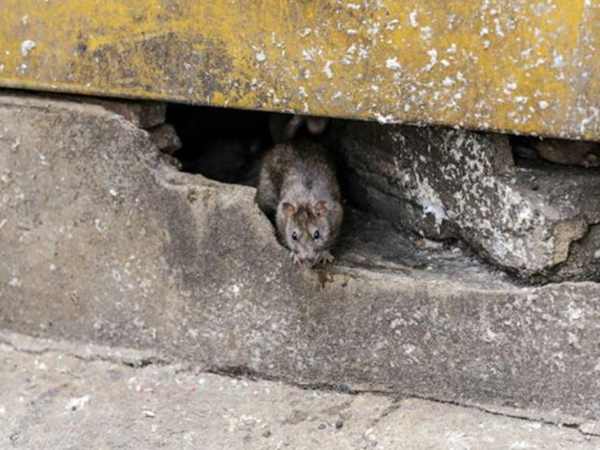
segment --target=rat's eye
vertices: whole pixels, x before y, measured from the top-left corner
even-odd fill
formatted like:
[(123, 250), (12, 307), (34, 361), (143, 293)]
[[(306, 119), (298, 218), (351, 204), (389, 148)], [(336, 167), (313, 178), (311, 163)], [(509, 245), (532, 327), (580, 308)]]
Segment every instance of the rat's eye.
[(313, 239), (316, 240), (320, 238), (320, 234), (319, 230), (316, 230), (313, 235)]
[(297, 232), (294, 231), (292, 234), (292, 238), (295, 242), (298, 238)]

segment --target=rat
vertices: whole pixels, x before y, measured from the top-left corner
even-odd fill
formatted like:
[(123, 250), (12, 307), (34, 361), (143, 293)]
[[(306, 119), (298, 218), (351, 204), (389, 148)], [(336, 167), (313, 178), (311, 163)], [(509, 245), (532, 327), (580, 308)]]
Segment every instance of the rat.
[(541, 158), (555, 163), (578, 166), (589, 168), (600, 167), (600, 144), (594, 142), (578, 141), (571, 141), (559, 139), (546, 139), (544, 140), (534, 140), (533, 145)]
[(279, 240), (290, 250), (290, 255), (296, 264), (307, 264), (312, 267), (320, 263), (331, 263), (334, 259), (330, 251), (336, 242), (340, 231), (344, 215), (339, 184), (337, 180), (334, 162), (327, 149), (318, 143), (306, 139), (302, 139), (276, 145), (265, 154), (260, 174), (256, 198), (259, 207), (269, 218), (274, 219)]

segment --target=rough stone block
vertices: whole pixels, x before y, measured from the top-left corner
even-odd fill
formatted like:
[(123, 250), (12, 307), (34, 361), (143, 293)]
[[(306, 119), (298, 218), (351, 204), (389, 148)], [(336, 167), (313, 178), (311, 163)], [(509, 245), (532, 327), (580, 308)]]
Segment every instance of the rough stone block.
[[(165, 123), (166, 119), (166, 103), (154, 101), (139, 101), (123, 99), (101, 98), (99, 97), (49, 93), (40, 93), (37, 98), (41, 99), (56, 100), (62, 102), (71, 102), (83, 104), (100, 106), (106, 110), (121, 116), (138, 128), (149, 129)], [(10, 95), (15, 91), (4, 90), (0, 90), (0, 92)]]
[(78, 100), (89, 104), (95, 104), (100, 106), (121, 116), (126, 120), (130, 122), (137, 127), (147, 129), (159, 126), (165, 122), (166, 118), (166, 103), (145, 101), (131, 101), (119, 99), (111, 100), (92, 97), (91, 99), (85, 99), (81, 97), (77, 97)]
[(473, 449), (498, 450), (598, 450), (600, 446), (600, 431), (592, 421), (580, 427), (562, 427), (474, 408), (423, 400), (364, 393), (359, 395), (320, 389), (305, 389), (270, 380), (253, 380), (248, 377), (198, 372), (185, 364), (152, 360), (150, 355), (130, 349), (120, 349), (39, 339), (0, 330), (0, 441), (5, 449), (34, 450), (92, 449), (167, 450), (195, 449), (218, 450), (360, 450), (466, 450)]
[(598, 258), (593, 257), (600, 246), (590, 229), (600, 222), (600, 177), (597, 172), (562, 167), (552, 169), (543, 165), (534, 167), (515, 167), (508, 138), (500, 135), (485, 135), (461, 130), (399, 126), (383, 126), (371, 123), (353, 123), (337, 131), (342, 156), (349, 174), (348, 186), (352, 197), (365, 207), (403, 226), (434, 239), (459, 238), (488, 260), (523, 277), (542, 276), (546, 279), (600, 280), (600, 266)]
[(410, 242), (381, 221), (350, 214), (348, 234), (338, 251), (338, 264), (318, 272), (296, 268), (276, 240), (272, 226), (254, 204), (253, 188), (225, 185), (178, 172), (163, 162), (147, 133), (98, 106), (4, 95), (0, 97), (0, 165), (2, 172), (0, 199), (0, 327), (30, 334), (157, 351), (168, 359), (187, 359), (209, 371), (240, 371), (300, 383), (417, 395), (469, 404), (485, 403), (490, 409), (525, 408), (521, 413), (556, 421), (578, 422), (600, 418), (600, 355), (598, 351), (600, 285), (592, 282), (555, 284), (542, 287), (522, 287), (451, 248), (425, 248), (409, 255)]

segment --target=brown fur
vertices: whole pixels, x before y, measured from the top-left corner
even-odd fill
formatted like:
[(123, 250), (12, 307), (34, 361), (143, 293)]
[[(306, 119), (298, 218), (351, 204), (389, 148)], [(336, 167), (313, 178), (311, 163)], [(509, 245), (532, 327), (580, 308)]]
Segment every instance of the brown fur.
[(592, 142), (578, 141), (570, 141), (558, 139), (534, 140), (533, 145), (542, 159), (556, 163), (568, 165), (580, 166), (588, 168), (595, 167), (600, 167), (600, 144)]
[(270, 218), (275, 220), (278, 235), (282, 243), (290, 249), (295, 262), (307, 262), (311, 265), (321, 262), (333, 260), (329, 250), (333, 247), (338, 237), (343, 218), (343, 210), (339, 186), (336, 176), (334, 164), (327, 150), (319, 144), (306, 140), (277, 145), (266, 154), (263, 162), (256, 199), (259, 206)]

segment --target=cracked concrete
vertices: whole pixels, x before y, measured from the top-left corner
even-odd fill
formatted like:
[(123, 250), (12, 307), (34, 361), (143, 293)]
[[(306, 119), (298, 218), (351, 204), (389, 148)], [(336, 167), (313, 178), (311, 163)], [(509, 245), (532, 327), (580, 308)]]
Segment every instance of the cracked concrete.
[(599, 171), (540, 163), (532, 166), (515, 166), (507, 136), (431, 127), (389, 126), (364, 122), (339, 124), (332, 138), (347, 168), (349, 192), (364, 208), (429, 238), (436, 239), (456, 238), (465, 242), (481, 257), (528, 281), (600, 281), (600, 260), (594, 256), (600, 245), (600, 240), (591, 235), (591, 227), (600, 223), (600, 205), (596, 200), (600, 194)]
[(56, 340), (40, 339), (6, 330), (0, 329), (0, 344), (20, 352), (36, 356), (45, 355), (51, 353), (61, 353), (87, 362), (100, 361), (126, 365), (132, 367), (143, 367), (150, 364), (157, 365), (175, 364), (171, 361), (155, 352), (150, 350), (135, 350), (127, 348), (102, 346), (88, 343), (88, 344), (75, 343), (62, 340)]
[(143, 368), (148, 366), (161, 367), (170, 367), (176, 374), (182, 372), (206, 373), (226, 378), (242, 379), (285, 384), (290, 387), (306, 391), (315, 391), (337, 393), (351, 396), (370, 395), (392, 399), (391, 403), (370, 423), (372, 427), (388, 415), (400, 408), (399, 400), (409, 398), (431, 403), (437, 403), (453, 407), (475, 410), (486, 415), (503, 417), (546, 425), (550, 425), (575, 429), (587, 436), (600, 437), (600, 421), (585, 421), (576, 418), (540, 417), (539, 413), (524, 409), (448, 401), (423, 396), (401, 396), (390, 391), (370, 389), (364, 386), (356, 385), (352, 387), (345, 384), (332, 385), (323, 383), (319, 384), (296, 383), (278, 379), (267, 374), (255, 372), (245, 367), (235, 367), (201, 366), (178, 362), (155, 352), (123, 348), (108, 347), (99, 345), (77, 343), (61, 340), (37, 338), (0, 329), (0, 347), (14, 352), (37, 357), (58, 355), (89, 363), (98, 362), (105, 362), (116, 366), (120, 365), (131, 368)]
[(0, 376), (3, 388), (0, 392), (0, 448), (60, 450), (82, 448), (105, 449), (146, 449), (150, 448), (226, 450), (315, 449), (408, 449), (452, 450), (557, 449), (589, 450), (600, 448), (600, 437), (585, 435), (577, 429), (483, 412), (477, 409), (413, 398), (397, 398), (367, 393), (354, 394), (304, 389), (277, 382), (210, 374), (200, 368), (167, 363), (131, 364), (148, 360), (148, 353), (129, 349), (117, 349), (35, 339), (13, 333), (0, 332)]
[(28, 96), (2, 95), (0, 99), (0, 244), (0, 326), (16, 332), (88, 343), (141, 349), (217, 371), (231, 369), (304, 385), (339, 386), (350, 391), (377, 391), (485, 406), (497, 410), (509, 407), (552, 422), (583, 423), (600, 418), (600, 379), (598, 375), (599, 283), (567, 283), (536, 287), (522, 287), (452, 247), (417, 248), (414, 241), (392, 229), (389, 223), (349, 212), (350, 232), (342, 239), (336, 264), (318, 272), (295, 268), (274, 236), (272, 226), (253, 203), (254, 189), (222, 184), (179, 172), (161, 160), (147, 132), (100, 106)]

